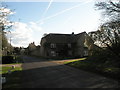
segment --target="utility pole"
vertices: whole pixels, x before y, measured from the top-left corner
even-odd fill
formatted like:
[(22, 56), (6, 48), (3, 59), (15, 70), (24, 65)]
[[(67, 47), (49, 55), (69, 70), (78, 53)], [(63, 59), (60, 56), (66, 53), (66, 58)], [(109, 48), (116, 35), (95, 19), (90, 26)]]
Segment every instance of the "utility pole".
[[(11, 52), (11, 35), (10, 36), (10, 46), (9, 44), (10, 54)], [(11, 31), (9, 30), (8, 32), (11, 34)]]

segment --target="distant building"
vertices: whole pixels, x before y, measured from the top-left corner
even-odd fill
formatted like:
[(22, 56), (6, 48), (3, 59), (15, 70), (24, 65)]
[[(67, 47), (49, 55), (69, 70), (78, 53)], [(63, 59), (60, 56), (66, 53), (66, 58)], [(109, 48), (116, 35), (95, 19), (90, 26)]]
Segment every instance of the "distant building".
[(36, 46), (34, 42), (32, 43), (30, 43), (28, 47), (29, 51), (32, 51), (36, 49)]
[(29, 55), (40, 56), (41, 56), (40, 53), (40, 46), (38, 45), (37, 47), (33, 41), (32, 44), (31, 42), (25, 51), (25, 54)]
[(87, 38), (86, 40), (87, 37), (88, 39), (88, 36), (86, 32), (83, 32), (78, 34), (71, 33), (73, 34), (57, 34), (51, 33), (45, 36), (41, 39), (41, 43), (39, 44), (41, 44), (40, 55), (47, 58), (70, 58), (81, 57), (88, 56), (88, 47), (86, 43)]

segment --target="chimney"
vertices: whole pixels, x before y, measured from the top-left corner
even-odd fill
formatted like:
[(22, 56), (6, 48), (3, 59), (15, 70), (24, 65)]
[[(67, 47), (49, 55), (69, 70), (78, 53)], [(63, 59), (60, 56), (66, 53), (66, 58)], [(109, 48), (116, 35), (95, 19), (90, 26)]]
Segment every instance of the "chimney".
[(74, 35), (74, 32), (72, 32), (72, 35)]

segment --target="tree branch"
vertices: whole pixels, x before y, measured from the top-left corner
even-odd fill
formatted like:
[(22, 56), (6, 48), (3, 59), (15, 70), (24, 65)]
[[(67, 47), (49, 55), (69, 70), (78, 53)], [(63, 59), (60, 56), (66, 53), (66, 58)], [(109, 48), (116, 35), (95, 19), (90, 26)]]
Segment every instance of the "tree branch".
[(111, 1), (110, 0), (110, 4), (119, 9), (120, 9), (120, 4), (115, 4)]

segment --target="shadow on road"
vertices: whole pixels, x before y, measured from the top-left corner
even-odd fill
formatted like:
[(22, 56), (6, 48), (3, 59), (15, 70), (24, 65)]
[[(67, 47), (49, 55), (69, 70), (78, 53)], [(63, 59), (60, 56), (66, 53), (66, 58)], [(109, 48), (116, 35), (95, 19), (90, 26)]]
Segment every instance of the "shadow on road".
[[(13, 73), (8, 75), (7, 78), (7, 80), (8, 80), (6, 84), (4, 84), (4, 88), (38, 88), (117, 88), (118, 86), (118, 82), (115, 81), (98, 75), (87, 72), (74, 68), (64, 65), (51, 62), (48, 62), (52, 60), (42, 59), (35, 57), (23, 56), (24, 62), (22, 65), (23, 70), (19, 72), (13, 72)], [(9, 77), (11, 78), (8, 79), (8, 77)]]
[[(23, 64), (22, 67), (23, 67), (23, 71), (17, 72), (13, 72), (13, 73), (8, 75), (9, 79), (7, 79), (8, 81), (4, 87), (5, 88), (116, 88), (118, 87), (118, 83), (115, 81), (98, 75), (90, 73), (80, 70), (67, 66), (53, 63), (48, 63), (48, 62), (43, 64), (42, 62), (41, 62), (40, 61), (38, 66), (34, 66), (34, 65), (32, 62), (31, 65), (33, 64), (34, 67), (25, 66), (27, 65), (27, 63)], [(41, 65), (39, 64), (41, 63)]]
[(72, 68), (68, 66), (62, 65), (58, 65), (50, 64), (52, 65), (48, 65), (37, 68), (30, 69), (25, 69), (24, 65), (23, 68), (24, 69), (26, 70), (24, 70), (22, 72), (22, 87), (27, 88), (116, 88), (118, 87), (118, 83), (116, 81), (108, 79), (104, 77), (100, 76), (90, 73), (86, 72), (73, 68)]

